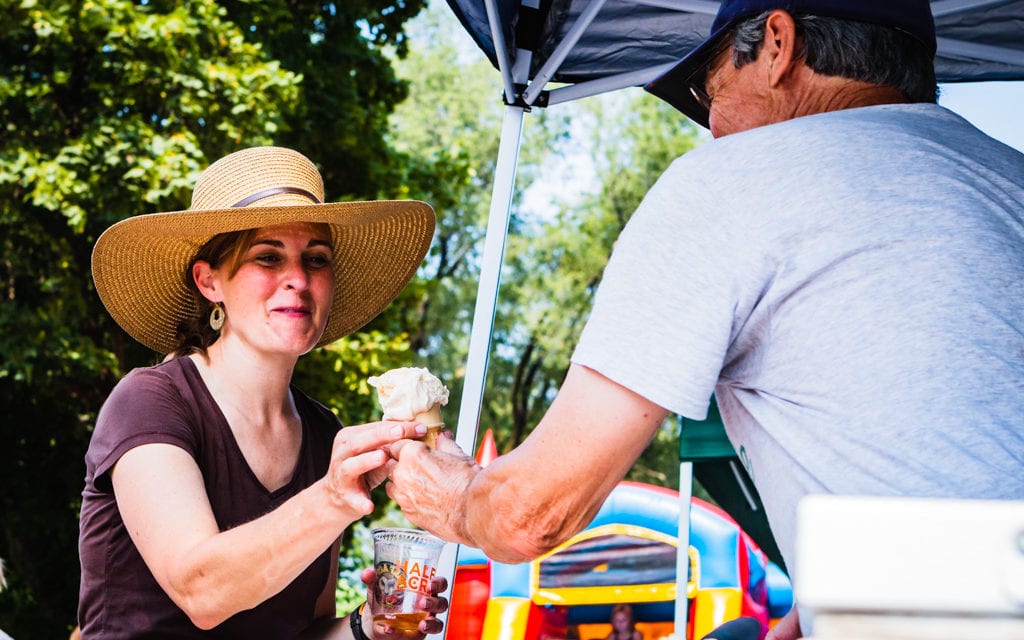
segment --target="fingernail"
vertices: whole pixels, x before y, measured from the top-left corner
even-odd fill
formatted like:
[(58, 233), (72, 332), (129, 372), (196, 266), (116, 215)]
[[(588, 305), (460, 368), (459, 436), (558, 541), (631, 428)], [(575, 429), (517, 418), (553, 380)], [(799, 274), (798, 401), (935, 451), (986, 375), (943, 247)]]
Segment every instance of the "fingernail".
[(421, 424), (417, 424), (415, 428), (417, 435), (424, 435), (427, 433), (428, 429), (425, 425)]

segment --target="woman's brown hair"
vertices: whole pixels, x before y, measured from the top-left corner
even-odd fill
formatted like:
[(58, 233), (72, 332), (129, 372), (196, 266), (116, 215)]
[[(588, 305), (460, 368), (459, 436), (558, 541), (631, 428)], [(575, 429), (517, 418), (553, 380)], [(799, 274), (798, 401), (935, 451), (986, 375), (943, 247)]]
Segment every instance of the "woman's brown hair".
[(208, 347), (219, 338), (221, 332), (210, 327), (209, 317), (214, 305), (200, 293), (193, 276), (193, 266), (199, 261), (204, 261), (210, 264), (211, 268), (217, 268), (223, 265), (229, 265), (229, 276), (234, 276), (240, 267), (244, 255), (252, 245), (257, 229), (244, 230), (219, 234), (210, 239), (196, 254), (183, 275), (187, 287), (194, 297), (194, 305), (198, 310), (196, 314), (179, 323), (177, 331), (177, 346), (173, 353), (174, 357), (197, 353), (205, 354)]

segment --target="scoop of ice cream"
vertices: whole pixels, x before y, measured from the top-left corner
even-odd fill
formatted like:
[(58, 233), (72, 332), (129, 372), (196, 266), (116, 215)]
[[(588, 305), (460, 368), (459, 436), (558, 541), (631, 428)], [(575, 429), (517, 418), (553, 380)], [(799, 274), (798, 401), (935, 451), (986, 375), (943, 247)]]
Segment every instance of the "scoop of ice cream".
[(390, 370), (379, 376), (371, 376), (367, 382), (377, 389), (378, 399), (382, 409), (384, 420), (413, 420), (416, 415), (427, 411), (437, 405), (446, 405), (448, 401), (449, 391), (440, 380), (425, 368), (405, 367)]

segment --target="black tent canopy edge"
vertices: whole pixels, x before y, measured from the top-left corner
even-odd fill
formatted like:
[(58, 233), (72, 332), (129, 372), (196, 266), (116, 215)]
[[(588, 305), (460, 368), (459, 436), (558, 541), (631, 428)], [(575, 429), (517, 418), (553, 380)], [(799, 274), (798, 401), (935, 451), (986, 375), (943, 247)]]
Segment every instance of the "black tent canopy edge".
[[(640, 86), (662, 73), (701, 41), (708, 32), (719, 2), (707, 0), (523, 0), (447, 0), (469, 35), (497, 69), (513, 66), (524, 51), (529, 53), (527, 81), (516, 85), (510, 104), (518, 102), (531, 106), (543, 106), (631, 86)], [(932, 6), (937, 32), (936, 77), (941, 83), (1024, 79), (1024, 38), (1019, 27), (1024, 21), (1024, 0), (934, 0)], [(487, 5), (491, 5), (495, 23), (492, 28)]]

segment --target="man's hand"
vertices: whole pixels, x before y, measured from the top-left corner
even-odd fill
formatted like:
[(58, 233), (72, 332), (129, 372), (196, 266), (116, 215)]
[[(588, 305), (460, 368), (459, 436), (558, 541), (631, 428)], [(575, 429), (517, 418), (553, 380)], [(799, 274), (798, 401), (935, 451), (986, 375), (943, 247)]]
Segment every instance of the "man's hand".
[(388, 448), (396, 460), (386, 493), (399, 504), (410, 521), (445, 540), (475, 547), (492, 559), (506, 563), (525, 562), (547, 552), (584, 528), (593, 518), (616, 484), (622, 479), (656, 433), (668, 411), (593, 370), (572, 364), (558, 393), (542, 420), (519, 446), (482, 468), (448, 438), (439, 439), (437, 448), (430, 449), (420, 442), (398, 441)]
[(400, 440), (390, 446), (391, 456), (398, 461), (391, 470), (390, 482), (386, 486), (387, 494), (399, 504), (404, 514), (412, 523), (447, 541), (473, 545), (464, 528), (465, 519), (467, 489), (481, 467), (469, 456), (445, 433), (438, 438), (436, 448), (429, 448), (421, 442), (412, 440)]

